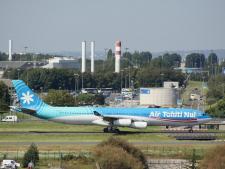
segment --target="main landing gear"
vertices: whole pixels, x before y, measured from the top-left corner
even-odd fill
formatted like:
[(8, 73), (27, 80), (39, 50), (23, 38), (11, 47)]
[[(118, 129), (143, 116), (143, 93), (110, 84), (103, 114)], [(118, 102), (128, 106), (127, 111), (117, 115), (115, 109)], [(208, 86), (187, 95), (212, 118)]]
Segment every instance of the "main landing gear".
[(120, 130), (118, 128), (114, 127), (107, 127), (103, 129), (103, 132), (106, 133), (120, 133)]
[(193, 128), (191, 126), (189, 130), (188, 129), (189, 133), (193, 133)]

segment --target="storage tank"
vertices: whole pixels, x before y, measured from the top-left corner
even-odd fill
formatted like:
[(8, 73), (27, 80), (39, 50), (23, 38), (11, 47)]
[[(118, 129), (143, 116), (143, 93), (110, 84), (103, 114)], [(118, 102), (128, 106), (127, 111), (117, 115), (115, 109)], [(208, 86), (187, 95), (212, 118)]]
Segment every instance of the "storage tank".
[(166, 107), (173, 107), (177, 105), (177, 98), (178, 98), (177, 94), (176, 89), (172, 88), (140, 88), (140, 105), (144, 105), (147, 106), (152, 105)]

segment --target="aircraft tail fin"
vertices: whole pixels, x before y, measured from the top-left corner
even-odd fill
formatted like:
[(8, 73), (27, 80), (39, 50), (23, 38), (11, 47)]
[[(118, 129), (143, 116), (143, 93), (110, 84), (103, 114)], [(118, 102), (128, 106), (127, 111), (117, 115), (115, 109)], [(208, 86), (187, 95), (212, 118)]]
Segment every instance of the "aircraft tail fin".
[(12, 80), (12, 83), (16, 91), (17, 96), (21, 106), (23, 108), (34, 110), (36, 110), (36, 111), (45, 106), (47, 106), (47, 104), (43, 102), (43, 100), (36, 94), (21, 80)]

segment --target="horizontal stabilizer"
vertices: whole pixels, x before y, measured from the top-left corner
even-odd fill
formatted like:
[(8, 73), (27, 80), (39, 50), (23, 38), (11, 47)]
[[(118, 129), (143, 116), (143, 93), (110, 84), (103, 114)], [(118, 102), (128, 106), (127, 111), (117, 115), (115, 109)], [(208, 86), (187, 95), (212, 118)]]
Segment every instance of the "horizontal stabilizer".
[(25, 108), (21, 108), (22, 112), (28, 114), (35, 114), (36, 112), (36, 110), (29, 109)]

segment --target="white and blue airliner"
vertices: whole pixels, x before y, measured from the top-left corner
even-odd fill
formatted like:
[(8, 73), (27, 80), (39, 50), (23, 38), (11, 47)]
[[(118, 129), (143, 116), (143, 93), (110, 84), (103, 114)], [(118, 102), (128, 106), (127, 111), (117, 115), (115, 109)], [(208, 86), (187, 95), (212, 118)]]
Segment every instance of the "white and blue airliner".
[(176, 108), (123, 108), (101, 107), (57, 107), (46, 104), (40, 97), (36, 94), (21, 80), (12, 80), (12, 83), (16, 91), (17, 97), (19, 101), (21, 107), (12, 107), (16, 110), (33, 115), (42, 119), (69, 124), (80, 125), (99, 125), (106, 126), (103, 131), (106, 132), (119, 132), (118, 127), (128, 127), (140, 129), (144, 129), (148, 126), (186, 126), (190, 128), (192, 132), (192, 126), (205, 123), (211, 120), (211, 117), (204, 112), (199, 111), (194, 109)]

